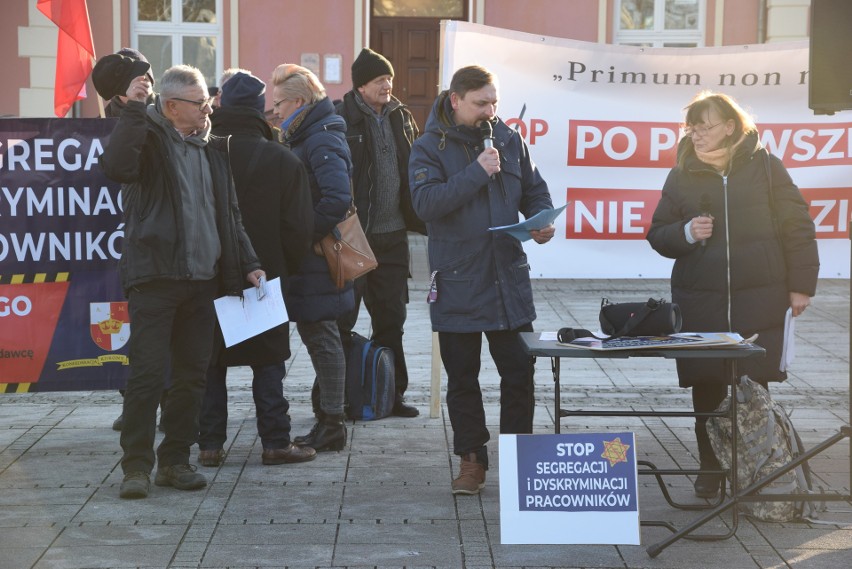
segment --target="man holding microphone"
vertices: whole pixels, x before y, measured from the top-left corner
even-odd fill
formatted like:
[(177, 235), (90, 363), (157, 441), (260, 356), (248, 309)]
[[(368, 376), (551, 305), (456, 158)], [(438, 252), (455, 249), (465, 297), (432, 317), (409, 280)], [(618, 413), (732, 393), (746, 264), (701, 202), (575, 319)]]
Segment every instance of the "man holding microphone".
[[(498, 93), (495, 76), (482, 66), (470, 66), (457, 70), (448, 89), (439, 95), (427, 121), (424, 134), (413, 145), (409, 171), (414, 212), (426, 222), (429, 236), (428, 252), (432, 282), (429, 295), (433, 330), (438, 331), (442, 361), (448, 376), (447, 405), (454, 433), (454, 453), (461, 457), (460, 475), (452, 482), (453, 494), (477, 494), (484, 485), (488, 459), (486, 444), (489, 439), (479, 380), (482, 333), (488, 340), (490, 352), (500, 375), (501, 397), (500, 432), (508, 434), (532, 433), (534, 404), (533, 363), (520, 344), (519, 332), (532, 331), (532, 321), (536, 318), (527, 258), (519, 241), (507, 234), (488, 231), (490, 227), (517, 224), (520, 212), (527, 218), (553, 207), (549, 192), (520, 135), (496, 116)], [(529, 233), (539, 245), (548, 242), (556, 231), (552, 225)]]

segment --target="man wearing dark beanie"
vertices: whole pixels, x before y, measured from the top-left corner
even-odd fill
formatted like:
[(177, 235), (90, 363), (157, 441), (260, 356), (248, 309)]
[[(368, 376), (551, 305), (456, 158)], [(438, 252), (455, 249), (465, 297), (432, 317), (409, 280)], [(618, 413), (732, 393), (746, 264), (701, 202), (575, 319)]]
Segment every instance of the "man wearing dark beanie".
[(248, 107), (259, 111), (262, 116), (266, 108), (266, 100), (265, 96), (266, 86), (264, 82), (250, 73), (242, 70), (234, 74), (221, 89), (221, 93), (220, 102), (222, 107)]
[(347, 122), (347, 140), (352, 154), (354, 198), (359, 218), (378, 263), (378, 267), (355, 281), (356, 306), (353, 312), (339, 319), (338, 323), (345, 348), (357, 319), (362, 298), (370, 316), (372, 324), (372, 339), (379, 345), (390, 348), (394, 352), (396, 396), (393, 414), (402, 417), (416, 417), (420, 412), (403, 401), (408, 385), (408, 376), (402, 342), (408, 298), (409, 254), (407, 230), (425, 234), (425, 225), (413, 213), (408, 182), (408, 162), (411, 146), (419, 131), (411, 113), (392, 93), (394, 69), (390, 61), (377, 52), (364, 48), (352, 64), (353, 91), (347, 92), (336, 110)]
[[(281, 277), (283, 289), (290, 274), (296, 273), (302, 260), (309, 252), (313, 234), (313, 205), (306, 171), (300, 160), (282, 145), (276, 142), (271, 127), (264, 118), (266, 84), (246, 70), (239, 69), (221, 86), (221, 105), (211, 116), (212, 134), (231, 138), (229, 143), (233, 177), (243, 224), (269, 279)], [(314, 460), (316, 453), (313, 448), (293, 445), (290, 435), (289, 403), (283, 393), (283, 381), (286, 371), (285, 362), (291, 356), (288, 324), (284, 323), (261, 334), (225, 349), (221, 337), (217, 334), (214, 356), (207, 374), (206, 388), (199, 418), (198, 461), (202, 466), (215, 467), (224, 463), (228, 412), (226, 378), (228, 366), (249, 365), (253, 372), (252, 391), (256, 408), (257, 428), (262, 445), (261, 463), (265, 465), (279, 465)]]

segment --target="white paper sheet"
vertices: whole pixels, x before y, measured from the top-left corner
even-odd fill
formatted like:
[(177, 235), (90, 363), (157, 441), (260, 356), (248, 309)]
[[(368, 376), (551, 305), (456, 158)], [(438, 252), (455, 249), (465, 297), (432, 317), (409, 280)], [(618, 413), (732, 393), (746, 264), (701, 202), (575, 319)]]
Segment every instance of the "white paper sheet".
[(785, 315), (784, 336), (779, 370), (785, 372), (792, 363), (795, 357), (795, 319), (792, 315), (792, 309), (788, 308)]
[(280, 277), (265, 283), (266, 293), (260, 301), (258, 297), (258, 289), (253, 287), (243, 290), (243, 298), (231, 296), (226, 296), (213, 300), (217, 316), (224, 337), (226, 348), (236, 344), (286, 322), (288, 318), (282, 295)]

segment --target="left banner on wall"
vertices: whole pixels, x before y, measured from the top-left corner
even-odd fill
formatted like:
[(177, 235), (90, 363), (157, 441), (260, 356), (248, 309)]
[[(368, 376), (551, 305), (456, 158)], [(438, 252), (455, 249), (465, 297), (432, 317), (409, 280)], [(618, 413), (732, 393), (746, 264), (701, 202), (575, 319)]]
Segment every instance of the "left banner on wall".
[(131, 324), (118, 273), (123, 236), (123, 217), (119, 184), (106, 179), (97, 162), (115, 124), (115, 119), (4, 119), (0, 121), (0, 393), (44, 391), (115, 389), (124, 387), (128, 373), (128, 341)]

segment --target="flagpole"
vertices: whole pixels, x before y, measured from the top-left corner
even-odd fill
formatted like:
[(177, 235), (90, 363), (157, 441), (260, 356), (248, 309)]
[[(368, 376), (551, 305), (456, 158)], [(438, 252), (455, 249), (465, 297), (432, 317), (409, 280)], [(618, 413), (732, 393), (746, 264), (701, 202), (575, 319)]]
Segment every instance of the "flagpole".
[[(105, 110), (103, 100), (99, 93), (97, 93), (97, 89), (95, 89), (96, 95), (95, 97), (98, 104), (99, 118), (105, 118)], [(92, 48), (92, 52), (91, 63), (93, 68), (97, 61), (96, 50), (90, 24), (89, 29), (90, 35)], [(86, 10), (88, 18), (88, 6)], [(91, 73), (89, 77), (91, 78)]]

